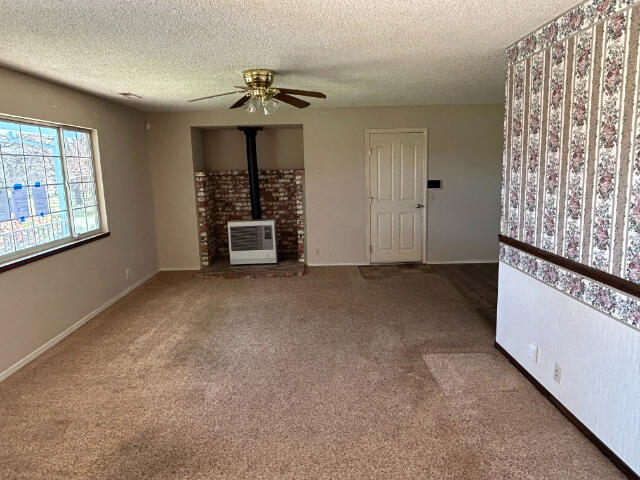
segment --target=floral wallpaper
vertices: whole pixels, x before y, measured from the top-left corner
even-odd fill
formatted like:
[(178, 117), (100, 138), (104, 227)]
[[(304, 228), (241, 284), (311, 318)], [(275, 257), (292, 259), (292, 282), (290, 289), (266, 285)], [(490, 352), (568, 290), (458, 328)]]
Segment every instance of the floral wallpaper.
[(610, 16), (638, 3), (638, 0), (587, 0), (543, 27), (525, 37), (508, 48), (506, 54), (507, 62), (511, 64), (519, 62), (532, 54), (547, 48), (559, 41), (567, 38), (585, 29)]
[[(501, 226), (502, 234), (569, 259), (640, 284), (640, 91), (638, 87), (640, 31), (640, 0), (588, 0), (508, 48), (506, 72), (502, 215)], [(539, 259), (524, 257), (522, 262), (512, 262), (514, 248), (503, 245), (500, 252), (502, 260), (618, 319), (637, 327), (640, 308), (638, 301), (588, 279), (551, 267)], [(577, 288), (579, 282), (586, 290), (580, 291), (567, 287), (573, 282)], [(555, 271), (543, 276), (540, 271)]]
[(557, 242), (558, 235), (557, 220), (559, 205), (559, 180), (562, 172), (561, 153), (561, 148), (563, 136), (562, 123), (564, 113), (565, 93), (564, 88), (566, 80), (567, 70), (566, 54), (567, 46), (566, 41), (553, 46), (550, 57), (550, 72), (549, 101), (547, 119), (547, 147), (544, 166), (543, 185), (543, 195), (541, 212), (542, 220), (542, 228), (540, 244), (541, 248), (549, 251), (553, 250)]

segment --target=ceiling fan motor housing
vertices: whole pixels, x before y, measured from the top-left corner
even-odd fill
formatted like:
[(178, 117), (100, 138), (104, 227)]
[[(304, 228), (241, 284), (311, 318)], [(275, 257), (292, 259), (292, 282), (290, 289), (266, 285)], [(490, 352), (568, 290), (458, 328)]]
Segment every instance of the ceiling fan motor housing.
[(255, 89), (268, 89), (272, 85), (273, 81), (274, 73), (272, 70), (264, 69), (252, 69), (243, 71), (244, 80), (248, 87)]

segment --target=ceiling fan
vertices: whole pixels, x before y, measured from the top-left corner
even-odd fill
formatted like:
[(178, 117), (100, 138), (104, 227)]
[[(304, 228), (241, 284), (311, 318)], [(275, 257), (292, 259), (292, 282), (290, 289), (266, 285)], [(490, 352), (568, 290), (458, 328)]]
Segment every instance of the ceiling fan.
[(279, 105), (281, 101), (299, 108), (305, 108), (311, 104), (307, 101), (297, 98), (291, 95), (305, 96), (325, 99), (326, 95), (320, 92), (282, 88), (275, 88), (271, 87), (275, 74), (272, 70), (264, 69), (252, 69), (243, 71), (243, 75), (246, 86), (234, 86), (238, 90), (199, 98), (188, 101), (194, 102), (216, 97), (235, 94), (245, 94), (229, 108), (232, 109), (242, 107), (251, 114), (260, 108), (264, 111), (265, 115), (272, 113)]

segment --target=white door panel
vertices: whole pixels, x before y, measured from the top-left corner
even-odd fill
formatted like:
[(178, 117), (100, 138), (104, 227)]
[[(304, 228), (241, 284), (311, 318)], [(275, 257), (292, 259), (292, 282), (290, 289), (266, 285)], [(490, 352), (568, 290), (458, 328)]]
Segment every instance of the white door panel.
[(377, 230), (378, 248), (381, 250), (392, 250), (392, 215), (388, 213), (379, 213), (377, 216)]
[(371, 200), (371, 263), (418, 262), (422, 261), (424, 188), (424, 153), (425, 137), (423, 133), (370, 133), (369, 138), (370, 153), (369, 166), (369, 188)]
[(413, 213), (400, 213), (400, 250), (413, 250), (416, 248), (415, 237), (415, 219), (416, 215)]

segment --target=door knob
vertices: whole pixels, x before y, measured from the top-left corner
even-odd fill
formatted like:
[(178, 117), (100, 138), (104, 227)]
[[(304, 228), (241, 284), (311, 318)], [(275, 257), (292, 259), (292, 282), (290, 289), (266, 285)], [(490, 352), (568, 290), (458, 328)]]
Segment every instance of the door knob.
[(418, 203), (417, 205), (416, 203), (416, 208), (424, 208), (424, 204)]

